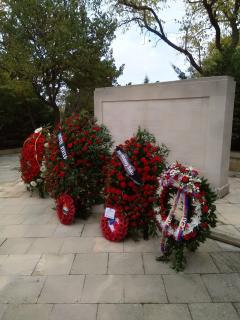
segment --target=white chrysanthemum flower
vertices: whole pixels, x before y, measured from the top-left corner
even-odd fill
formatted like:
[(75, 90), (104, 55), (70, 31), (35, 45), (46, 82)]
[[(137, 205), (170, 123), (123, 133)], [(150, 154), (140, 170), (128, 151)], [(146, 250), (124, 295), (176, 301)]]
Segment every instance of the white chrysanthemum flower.
[(47, 148), (49, 147), (49, 145), (46, 141), (46, 143), (44, 143), (44, 147)]
[(46, 170), (46, 168), (43, 164), (40, 169), (41, 172), (45, 172)]
[(40, 133), (42, 131), (42, 127), (40, 127), (34, 130), (36, 131), (33, 132), (37, 133)]
[(38, 184), (34, 181), (31, 181), (30, 184), (32, 187), (36, 187), (37, 185)]

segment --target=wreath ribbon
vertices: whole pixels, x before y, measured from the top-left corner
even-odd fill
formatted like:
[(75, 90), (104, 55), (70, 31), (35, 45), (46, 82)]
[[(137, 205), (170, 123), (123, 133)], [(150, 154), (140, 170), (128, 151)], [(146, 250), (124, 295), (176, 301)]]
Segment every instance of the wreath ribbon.
[(183, 215), (181, 219), (178, 227), (176, 231), (176, 237), (177, 241), (179, 241), (183, 240), (183, 233), (186, 226), (187, 221), (188, 217), (188, 196), (186, 191), (182, 190), (178, 190), (174, 203), (170, 212), (166, 220), (163, 225), (162, 230), (162, 234), (160, 246), (161, 246), (161, 250), (163, 253), (166, 252), (166, 241), (167, 239), (166, 234), (168, 227), (169, 227), (172, 220), (176, 214), (176, 210), (180, 199), (182, 198), (183, 204)]

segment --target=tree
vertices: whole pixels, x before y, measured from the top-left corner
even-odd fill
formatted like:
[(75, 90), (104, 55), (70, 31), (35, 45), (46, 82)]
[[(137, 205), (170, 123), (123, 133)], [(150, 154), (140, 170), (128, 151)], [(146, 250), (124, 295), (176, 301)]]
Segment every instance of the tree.
[(201, 62), (206, 53), (209, 42), (214, 41), (216, 48), (221, 52), (225, 51), (221, 41), (227, 34), (231, 40), (230, 48), (233, 52), (236, 48), (239, 41), (239, 26), (240, 18), (239, 14), (240, 4), (240, 0), (182, 0), (185, 5), (186, 13), (179, 27), (181, 34), (181, 42), (174, 42), (169, 36), (164, 23), (164, 11), (169, 3), (174, 5), (175, 1), (159, 0), (148, 0), (144, 1), (138, 0), (116, 0), (115, 7), (121, 15), (121, 23), (128, 24), (133, 22), (138, 24), (141, 29), (147, 31), (154, 36), (185, 56), (193, 68), (201, 74), (203, 73)]
[[(190, 66), (188, 73), (192, 77), (223, 75), (233, 75), (237, 83), (233, 125), (232, 148), (240, 150), (240, 85), (239, 70), (240, 16), (240, 0), (182, 0), (185, 7), (185, 15), (179, 25), (180, 41), (173, 41), (168, 34), (164, 21), (164, 11), (168, 5), (173, 5), (178, 0), (148, 0), (144, 1), (138, 0), (115, 0), (115, 7), (121, 15), (122, 24), (137, 23), (141, 29), (148, 32), (174, 49), (185, 56)], [(186, 79), (186, 74), (180, 70), (177, 66), (173, 66), (180, 79)]]
[(146, 84), (150, 82), (150, 81), (147, 75), (146, 75), (144, 79), (144, 84)]
[[(86, 2), (74, 0), (3, 0), (1, 4), (2, 8), (0, 19), (1, 36), (0, 51), (0, 65), (11, 74), (11, 79), (24, 80), (29, 81), (32, 85), (36, 94), (42, 101), (53, 109), (55, 117), (55, 122), (59, 122), (59, 107), (63, 106), (66, 94), (74, 87), (73, 83), (77, 78), (77, 74), (81, 75), (82, 87), (87, 72), (90, 68), (92, 58), (97, 56), (99, 64), (110, 63), (112, 57), (109, 48), (114, 32), (116, 25), (115, 21), (108, 15), (96, 9), (95, 12), (89, 12)], [(117, 70), (112, 63), (112, 69), (117, 72), (114, 76), (118, 75)]]
[(0, 149), (5, 148), (20, 147), (26, 138), (32, 131), (38, 127), (49, 124), (53, 121), (53, 114), (49, 107), (39, 100), (33, 90), (31, 83), (19, 80), (12, 80), (7, 72), (0, 72), (0, 137), (1, 135), (0, 144)]

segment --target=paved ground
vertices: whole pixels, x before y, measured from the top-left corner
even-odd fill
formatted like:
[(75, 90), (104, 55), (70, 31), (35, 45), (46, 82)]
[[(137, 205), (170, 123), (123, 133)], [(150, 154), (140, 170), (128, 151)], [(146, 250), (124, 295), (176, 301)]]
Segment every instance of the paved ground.
[[(158, 240), (134, 242), (128, 239), (123, 243), (110, 243), (102, 237), (99, 228), (99, 209), (95, 211), (88, 221), (79, 220), (72, 226), (62, 226), (56, 218), (52, 200), (34, 197), (30, 198), (19, 181), (16, 166), (16, 156), (5, 156), (0, 158), (0, 320), (39, 320), (67, 320), (180, 320), (234, 320), (240, 318), (240, 249), (209, 239), (194, 255), (188, 255), (188, 264), (184, 273), (177, 274), (166, 264), (154, 261), (159, 249)], [(218, 228), (227, 229), (239, 236), (240, 229), (239, 206), (240, 178), (231, 178), (232, 192), (225, 198), (218, 201), (218, 206), (220, 222)]]

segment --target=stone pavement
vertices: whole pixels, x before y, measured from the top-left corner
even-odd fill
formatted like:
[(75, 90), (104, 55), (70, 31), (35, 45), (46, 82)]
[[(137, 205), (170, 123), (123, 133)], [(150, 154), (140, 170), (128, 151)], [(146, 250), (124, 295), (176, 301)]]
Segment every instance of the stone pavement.
[[(61, 225), (56, 217), (52, 200), (29, 196), (24, 187), (18, 180), (18, 174), (16, 170), (16, 157), (10, 156), (0, 157), (0, 320), (7, 320), (47, 320), (158, 320), (209, 320), (240, 319), (240, 248), (231, 246), (209, 239), (199, 249), (195, 254), (188, 254), (188, 264), (184, 272), (176, 274), (168, 264), (154, 261), (159, 251), (158, 239), (135, 242), (129, 239), (121, 243), (110, 243), (102, 237), (99, 227), (99, 216), (102, 207), (96, 207), (91, 217), (87, 221), (79, 220), (71, 226)], [(237, 193), (239, 192), (239, 178), (233, 178), (230, 183), (233, 189), (227, 197), (218, 201), (218, 206), (220, 221), (218, 228), (227, 227), (230, 233), (234, 231), (238, 237), (240, 222), (237, 217), (239, 205)], [(9, 177), (7, 172), (13, 170)]]

